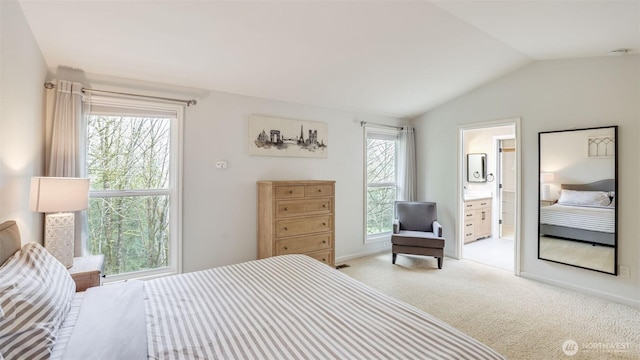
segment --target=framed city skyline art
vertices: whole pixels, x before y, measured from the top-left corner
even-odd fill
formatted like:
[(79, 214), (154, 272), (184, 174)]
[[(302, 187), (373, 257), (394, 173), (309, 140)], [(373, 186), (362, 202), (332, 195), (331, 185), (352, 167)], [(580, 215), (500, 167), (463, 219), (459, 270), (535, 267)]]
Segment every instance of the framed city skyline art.
[(249, 155), (258, 156), (275, 156), (321, 158), (328, 158), (328, 127), (326, 123), (321, 122), (287, 119), (258, 115), (250, 115), (249, 124)]

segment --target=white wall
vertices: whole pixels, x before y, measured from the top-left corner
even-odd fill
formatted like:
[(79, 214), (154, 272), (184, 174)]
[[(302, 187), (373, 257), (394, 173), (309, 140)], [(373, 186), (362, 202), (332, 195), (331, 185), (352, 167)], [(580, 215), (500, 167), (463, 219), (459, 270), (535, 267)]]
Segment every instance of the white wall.
[[(183, 271), (187, 272), (250, 260), (257, 259), (257, 203), (256, 180), (313, 179), (336, 180), (336, 259), (348, 258), (383, 250), (382, 244), (364, 245), (363, 130), (359, 123), (365, 121), (394, 125), (402, 123), (399, 119), (370, 115), (210, 91), (143, 82), (85, 73), (67, 68), (53, 69), (49, 80), (59, 78), (82, 82), (94, 88), (189, 99), (196, 97), (199, 104), (186, 108), (184, 129), (183, 224)], [(307, 158), (249, 156), (249, 117), (252, 113), (283, 118), (325, 122), (328, 126), (328, 159)], [(228, 167), (223, 170), (214, 167), (217, 160), (228, 161)]]
[[(638, 55), (629, 56), (563, 60), (539, 61), (531, 64), (431, 111), (415, 120), (418, 143), (417, 155), (419, 164), (418, 183), (422, 185), (418, 192), (420, 198), (437, 201), (446, 228), (447, 252), (453, 253), (457, 216), (456, 189), (457, 137), (458, 125), (521, 117), (521, 125), (522, 177), (523, 195), (521, 232), (522, 240), (521, 263), (522, 275), (600, 295), (623, 302), (640, 305), (640, 247), (638, 214), (640, 197), (639, 184), (639, 168), (640, 60)], [(631, 278), (622, 278), (544, 261), (537, 259), (538, 159), (538, 132), (609, 125), (619, 125), (619, 191), (622, 201), (619, 210), (619, 264), (631, 266)]]
[(43, 167), (44, 121), (44, 89), (43, 85), (47, 72), (47, 68), (38, 46), (27, 24), (21, 9), (16, 1), (0, 1), (0, 177), (0, 222), (12, 219), (18, 221), (23, 243), (33, 241), (42, 243), (42, 215), (30, 211), (28, 207), (30, 178), (35, 175), (42, 175)]
[[(398, 124), (400, 120), (357, 114), (335, 110), (213, 92), (194, 107), (188, 109), (185, 127), (184, 198), (184, 270), (189, 271), (254, 259), (257, 257), (256, 229), (257, 225), (256, 213), (256, 180), (312, 179), (327, 179), (336, 181), (336, 258), (348, 257), (381, 249), (379, 245), (364, 245), (363, 174), (363, 130), (359, 124), (360, 120), (390, 124)], [(248, 126), (251, 113), (294, 119), (327, 122), (329, 135), (327, 159), (261, 157), (248, 155)], [(216, 160), (227, 160), (229, 165), (225, 170), (215, 169)]]

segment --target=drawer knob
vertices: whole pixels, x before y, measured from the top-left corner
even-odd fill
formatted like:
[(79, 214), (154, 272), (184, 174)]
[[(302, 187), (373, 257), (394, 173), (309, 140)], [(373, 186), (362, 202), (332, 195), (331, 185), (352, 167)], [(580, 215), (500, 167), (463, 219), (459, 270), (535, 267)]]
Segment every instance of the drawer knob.
[(322, 243), (325, 244), (326, 244), (326, 240), (323, 240)]
[(294, 192), (291, 190), (289, 190), (289, 194), (292, 194)]
[(321, 224), (324, 226), (326, 226), (326, 223), (324, 222)]
[(318, 188), (318, 192), (321, 192), (323, 190), (319, 189)]
[(284, 250), (288, 250), (288, 247), (286, 246), (284, 246)]
[(284, 230), (288, 230), (288, 227), (284, 227)]
[(325, 208), (326, 208), (326, 204), (323, 204), (322, 207)]
[(324, 258), (321, 260), (324, 262), (328, 261)]
[(288, 208), (286, 207), (285, 206), (284, 211), (288, 211)]

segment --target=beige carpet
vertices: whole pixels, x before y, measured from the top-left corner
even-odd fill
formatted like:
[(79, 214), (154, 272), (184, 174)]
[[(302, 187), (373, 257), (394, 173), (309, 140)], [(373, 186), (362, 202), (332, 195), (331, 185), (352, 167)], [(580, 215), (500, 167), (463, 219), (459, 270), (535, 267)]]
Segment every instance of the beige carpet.
[[(490, 346), (510, 359), (640, 359), (640, 310), (627, 306), (519, 277), (509, 272), (470, 261), (445, 258), (443, 269), (438, 271), (435, 258), (398, 255), (397, 264), (391, 265), (391, 254), (379, 254), (345, 262), (351, 266), (340, 271), (374, 288), (428, 312)], [(572, 340), (577, 346), (566, 348), (567, 352), (578, 350), (574, 356), (568, 356), (563, 349), (563, 344), (571, 344)]]

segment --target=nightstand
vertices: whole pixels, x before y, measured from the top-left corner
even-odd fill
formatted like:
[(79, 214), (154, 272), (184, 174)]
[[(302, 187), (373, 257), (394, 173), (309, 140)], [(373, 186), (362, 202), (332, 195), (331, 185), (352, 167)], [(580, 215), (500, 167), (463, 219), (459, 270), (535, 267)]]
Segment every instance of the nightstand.
[(68, 270), (76, 284), (76, 292), (84, 291), (91, 287), (100, 286), (102, 282), (102, 278), (104, 262), (104, 255), (95, 255), (91, 256), (79, 257), (74, 258), (74, 262), (72, 267), (68, 269)]
[(546, 199), (541, 199), (540, 202), (540, 206), (550, 206), (554, 204), (558, 200)]

